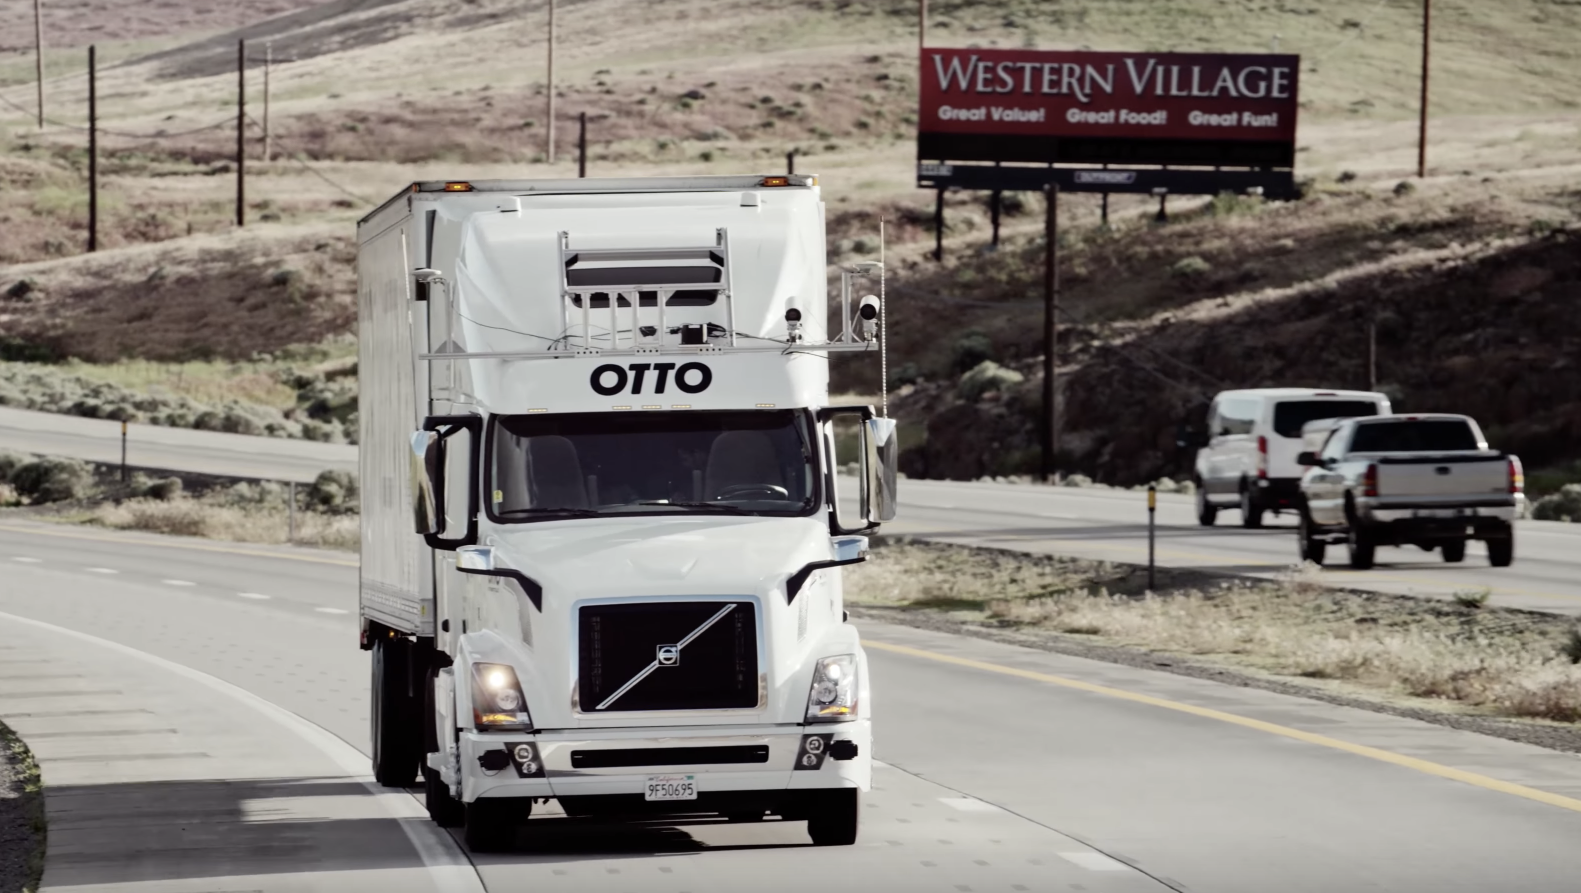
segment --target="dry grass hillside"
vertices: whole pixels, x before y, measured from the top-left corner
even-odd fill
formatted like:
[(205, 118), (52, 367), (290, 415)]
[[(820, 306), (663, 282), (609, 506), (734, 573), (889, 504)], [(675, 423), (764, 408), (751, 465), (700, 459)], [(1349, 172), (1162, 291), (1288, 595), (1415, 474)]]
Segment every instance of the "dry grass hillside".
[[(29, 3), (0, 0), (0, 113), (0, 348), (8, 358), (231, 362), (351, 332), (353, 221), (414, 178), (570, 176), (577, 115), (587, 113), (592, 175), (780, 171), (786, 151), (798, 151), (797, 170), (819, 172), (828, 204), (831, 260), (876, 254), (877, 218), (888, 221), (893, 370), (909, 386), (907, 438), (935, 474), (963, 475), (1026, 468), (1027, 397), (1011, 386), (959, 395), (966, 359), (1034, 371), (1039, 314), (1042, 209), (1038, 197), (1010, 196), (1000, 251), (990, 253), (984, 196), (950, 195), (945, 262), (930, 260), (932, 194), (914, 188), (915, 7), (913, 0), (798, 0), (774, 5), (735, 0), (561, 0), (558, 13), (556, 162), (546, 162), (545, 0), (254, 0), (224, 4), (171, 0), (125, 8), (108, 0), (47, 0), (49, 126), (34, 127)], [(1115, 197), (1109, 227), (1098, 226), (1096, 196), (1069, 196), (1061, 203), (1072, 465), (1125, 483), (1171, 464), (1156, 430), (1192, 396), (1226, 385), (1356, 377), (1293, 347), (1298, 334), (1336, 358), (1356, 345), (1347, 309), (1408, 289), (1423, 295), (1464, 288), (1463, 277), (1581, 219), (1575, 183), (1581, 159), (1581, 6), (1567, 0), (1446, 1), (1435, 6), (1430, 177), (1414, 180), (1419, 4), (1406, 2), (1270, 0), (1084, 0), (931, 0), (930, 44), (959, 46), (1299, 52), (1302, 56), (1298, 174), (1313, 185), (1308, 199), (1287, 204), (1172, 198), (1168, 225), (1151, 224), (1152, 201)], [(1449, 317), (1429, 352), (1382, 373), (1413, 399), (1446, 391), (1452, 338), (1528, 339), (1544, 358), (1559, 340), (1509, 315)], [(86, 189), (84, 42), (100, 47), (101, 252), (85, 257)], [(248, 40), (248, 227), (233, 232), (236, 40)], [(1546, 398), (1549, 379), (1512, 354), (1499, 373)], [(272, 160), (263, 161), (262, 65), (267, 47), (271, 65)], [(1563, 300), (1561, 257), (1551, 251), (1520, 263), (1555, 272), (1542, 300)], [(840, 387), (872, 393), (872, 374), (837, 365)], [(1255, 346), (1223, 357), (1211, 346), (1219, 329)], [(1305, 321), (1266, 342), (1260, 328), (1285, 312)], [(1188, 318), (1204, 344), (1180, 339)]]

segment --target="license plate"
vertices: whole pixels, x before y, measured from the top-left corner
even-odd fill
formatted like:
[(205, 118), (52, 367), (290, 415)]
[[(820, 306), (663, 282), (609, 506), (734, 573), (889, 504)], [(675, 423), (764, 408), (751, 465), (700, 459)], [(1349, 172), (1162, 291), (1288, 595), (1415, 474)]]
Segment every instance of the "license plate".
[(648, 777), (645, 789), (645, 801), (664, 801), (693, 800), (697, 799), (695, 777), (691, 775), (666, 775)]
[(1474, 514), (1474, 510), (1469, 512), (1464, 509), (1423, 509), (1415, 511), (1414, 516), (1425, 518), (1450, 518), (1461, 517), (1470, 514)]

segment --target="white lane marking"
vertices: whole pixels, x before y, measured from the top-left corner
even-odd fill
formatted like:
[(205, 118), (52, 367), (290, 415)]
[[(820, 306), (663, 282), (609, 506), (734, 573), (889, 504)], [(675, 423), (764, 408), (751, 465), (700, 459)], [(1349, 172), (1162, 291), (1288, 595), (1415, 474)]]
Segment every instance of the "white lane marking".
[(1038, 513), (1040, 517), (1063, 520), (1081, 520), (1078, 516), (1066, 513), (1060, 513), (1045, 512)]
[(179, 580), (175, 579), (167, 579), (162, 581), (164, 584), (181, 587), (195, 586), (196, 584), (190, 581)]
[(315, 611), (328, 614), (334, 614), (343, 615), (349, 613), (348, 611), (342, 609), (326, 607), (315, 608)]
[(34, 557), (23, 557), (19, 556), (12, 559), (13, 560), (22, 563), (42, 563), (42, 559)]
[(307, 743), (315, 747), (363, 786), (397, 821), (433, 878), (436, 890), (442, 893), (486, 893), (475, 869), (450, 836), (433, 824), (414, 796), (388, 791), (374, 783), (368, 773), (368, 757), (340, 738), (294, 713), (240, 687), (197, 670), (125, 645), (67, 628), (0, 611), (0, 619), (47, 630), (139, 659), (172, 672), (233, 698), (298, 735)]
[(89, 572), (107, 575), (114, 575), (119, 573), (119, 571), (115, 569), (99, 567), (91, 567), (85, 569)]
[(939, 801), (958, 810), (966, 812), (993, 813), (1003, 812), (1002, 808), (991, 803), (973, 798), (962, 797), (958, 798), (948, 798), (940, 797)]
[(1101, 853), (1095, 852), (1081, 852), (1067, 853), (1061, 852), (1059, 856), (1085, 869), (1093, 871), (1126, 871), (1131, 870), (1130, 866)]
[(241, 592), (236, 594), (242, 598), (258, 600), (268, 600), (272, 598), (271, 596), (265, 594), (250, 592)]

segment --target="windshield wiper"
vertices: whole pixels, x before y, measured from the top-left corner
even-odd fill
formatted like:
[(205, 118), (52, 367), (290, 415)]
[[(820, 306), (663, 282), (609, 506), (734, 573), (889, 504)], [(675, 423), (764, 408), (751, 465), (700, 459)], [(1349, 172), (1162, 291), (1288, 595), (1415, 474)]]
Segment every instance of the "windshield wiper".
[(529, 514), (561, 515), (581, 517), (600, 516), (601, 512), (595, 510), (564, 507), (531, 507), (527, 508), (518, 508), (496, 511), (495, 514), (502, 516)]
[(733, 514), (749, 515), (753, 513), (739, 507), (722, 503), (704, 502), (680, 502), (664, 500), (654, 500), (650, 501), (641, 501), (633, 504), (642, 505), (650, 505), (705, 509)]

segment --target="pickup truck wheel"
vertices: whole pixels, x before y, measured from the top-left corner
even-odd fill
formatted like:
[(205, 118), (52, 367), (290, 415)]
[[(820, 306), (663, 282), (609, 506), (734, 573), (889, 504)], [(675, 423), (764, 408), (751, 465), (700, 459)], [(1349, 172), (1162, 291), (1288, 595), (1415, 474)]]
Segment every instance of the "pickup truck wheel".
[(808, 820), (808, 832), (815, 846), (848, 846), (854, 844), (858, 835), (859, 815), (858, 791), (854, 789), (840, 789), (824, 793), (812, 807)]
[(1466, 553), (1466, 540), (1454, 540), (1442, 543), (1440, 547), (1443, 560), (1448, 563), (1459, 563), (1463, 561)]
[(481, 799), (465, 805), (464, 837), (467, 847), (472, 851), (482, 853), (504, 851), (513, 845), (518, 827), (530, 814), (532, 798), (493, 798)]
[(1262, 527), (1263, 516), (1265, 511), (1258, 501), (1254, 492), (1249, 486), (1243, 486), (1240, 495), (1240, 505), (1242, 516), (1242, 526), (1247, 529), (1257, 529)]
[(418, 771), (422, 737), (408, 689), (412, 644), (404, 638), (381, 637), (375, 641), (372, 656), (372, 693), (371, 725), (373, 773), (377, 782), (386, 787), (404, 788), (412, 783)]
[(1513, 563), (1514, 551), (1514, 543), (1513, 530), (1508, 535), (1490, 538), (1486, 542), (1490, 565), (1494, 567), (1508, 567)]
[(1350, 528), (1348, 539), (1349, 563), (1351, 568), (1358, 570), (1368, 570), (1374, 567), (1376, 546), (1359, 525), (1353, 524)]
[(1323, 565), (1326, 552), (1326, 542), (1313, 536), (1313, 527), (1312, 522), (1306, 510), (1302, 508), (1299, 513), (1297, 540), (1300, 558), (1304, 562), (1310, 562), (1319, 566)]
[(1218, 509), (1208, 501), (1205, 487), (1199, 483), (1196, 494), (1196, 506), (1199, 525), (1205, 527), (1212, 527), (1215, 523)]

